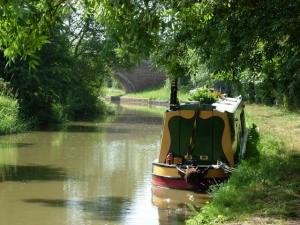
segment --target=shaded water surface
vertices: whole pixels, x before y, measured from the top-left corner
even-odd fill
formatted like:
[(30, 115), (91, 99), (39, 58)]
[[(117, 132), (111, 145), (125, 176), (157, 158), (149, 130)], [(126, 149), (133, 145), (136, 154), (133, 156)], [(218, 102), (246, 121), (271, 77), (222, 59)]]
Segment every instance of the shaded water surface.
[(156, 157), (158, 153), (162, 114), (133, 109), (119, 108), (120, 114), (108, 121), (90, 123), (86, 122), (71, 123), (61, 131), (39, 131), (7, 136), (0, 136), (0, 225), (80, 225), (125, 224), (183, 224), (184, 219), (191, 214), (185, 203), (200, 204), (206, 200), (206, 196), (189, 192), (170, 190), (151, 186), (151, 163)]

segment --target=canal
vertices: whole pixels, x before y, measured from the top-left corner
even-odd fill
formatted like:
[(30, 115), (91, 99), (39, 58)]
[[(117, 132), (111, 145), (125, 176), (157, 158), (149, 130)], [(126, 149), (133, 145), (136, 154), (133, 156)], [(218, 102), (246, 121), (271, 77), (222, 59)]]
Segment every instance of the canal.
[(145, 225), (184, 224), (184, 220), (192, 215), (191, 206), (200, 207), (207, 199), (206, 195), (191, 192), (170, 190), (151, 186), (151, 163), (158, 155), (163, 110), (145, 108), (119, 107), (117, 115), (100, 121), (92, 122), (78, 122), (70, 123), (64, 128), (58, 131), (36, 131), (12, 135), (0, 136), (0, 224), (7, 225), (84, 225), (141, 224)]

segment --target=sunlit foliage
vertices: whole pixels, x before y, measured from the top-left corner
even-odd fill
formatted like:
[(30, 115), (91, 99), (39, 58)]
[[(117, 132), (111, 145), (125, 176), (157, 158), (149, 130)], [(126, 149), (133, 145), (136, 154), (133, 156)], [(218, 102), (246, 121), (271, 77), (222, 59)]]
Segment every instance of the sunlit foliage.
[[(181, 84), (195, 86), (211, 85), (218, 81), (224, 82), (229, 95), (242, 94), (247, 100), (273, 104), (278, 104), (291, 108), (300, 107), (300, 16), (300, 1), (263, 0), (259, 1), (241, 0), (242, 1), (230, 0), (191, 1), (131, 0), (122, 1), (116, 0), (43, 0), (39, 1), (25, 0), (1, 0), (0, 8), (0, 76), (10, 82), (14, 91), (19, 93), (21, 109), (30, 109), (28, 114), (36, 114), (38, 108), (59, 109), (74, 114), (74, 109), (79, 108), (75, 114), (80, 115), (87, 113), (81, 110), (95, 104), (99, 90), (105, 79), (116, 67), (132, 65), (145, 58), (150, 59), (158, 66), (163, 67), (170, 77), (181, 77)], [(94, 96), (88, 101), (81, 96)], [(51, 115), (49, 110), (44, 115)]]

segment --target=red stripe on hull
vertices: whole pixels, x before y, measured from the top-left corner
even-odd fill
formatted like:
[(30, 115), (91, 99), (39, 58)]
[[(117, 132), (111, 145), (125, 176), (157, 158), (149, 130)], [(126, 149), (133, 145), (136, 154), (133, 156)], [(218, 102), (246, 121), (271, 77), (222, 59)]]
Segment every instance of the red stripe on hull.
[(152, 178), (152, 184), (157, 186), (161, 186), (170, 188), (179, 189), (188, 189), (186, 190), (197, 189), (191, 185), (187, 184), (184, 179), (172, 178), (162, 177), (153, 175)]

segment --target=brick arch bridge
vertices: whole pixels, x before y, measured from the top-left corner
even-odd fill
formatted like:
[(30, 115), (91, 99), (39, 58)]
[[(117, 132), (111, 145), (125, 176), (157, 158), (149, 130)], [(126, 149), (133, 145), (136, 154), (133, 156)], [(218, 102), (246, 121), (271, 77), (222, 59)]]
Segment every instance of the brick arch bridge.
[(141, 62), (141, 63), (130, 69), (128, 69), (116, 70), (114, 73), (114, 77), (117, 81), (122, 87), (125, 91), (126, 93), (139, 91), (154, 87), (156, 87), (163, 84), (166, 79), (166, 77), (164, 73), (155, 69), (151, 66), (150, 62), (146, 61)]

